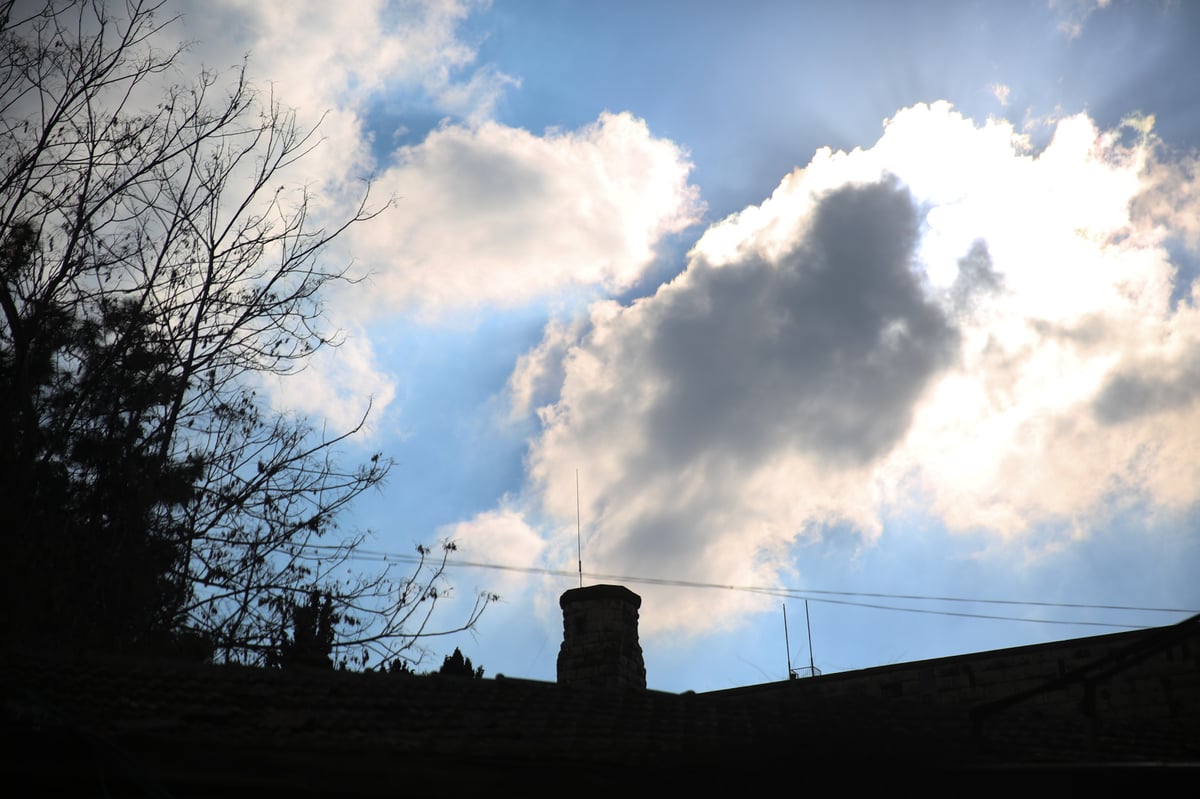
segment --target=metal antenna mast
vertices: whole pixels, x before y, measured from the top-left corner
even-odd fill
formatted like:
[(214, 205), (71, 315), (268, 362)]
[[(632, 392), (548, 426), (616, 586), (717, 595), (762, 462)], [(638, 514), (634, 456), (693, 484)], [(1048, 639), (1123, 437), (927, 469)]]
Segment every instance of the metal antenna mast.
[(805, 602), (806, 618), (806, 622), (808, 629), (808, 641), (810, 656), (810, 676), (816, 676), (815, 664), (813, 658), (811, 634), (811, 624), (809, 618), (808, 601), (806, 598)]
[(786, 612), (786, 603), (781, 603), (783, 609), (783, 613), (785, 637), (785, 647), (787, 651), (787, 669), (788, 679), (793, 679), (795, 675), (793, 675), (790, 657), (790, 644), (788, 636), (788, 632)]
[(579, 581), (580, 588), (583, 588), (581, 549), (581, 520), (580, 511), (579, 488), (579, 471), (577, 467), (576, 472), (577, 515), (577, 553), (578, 559)]

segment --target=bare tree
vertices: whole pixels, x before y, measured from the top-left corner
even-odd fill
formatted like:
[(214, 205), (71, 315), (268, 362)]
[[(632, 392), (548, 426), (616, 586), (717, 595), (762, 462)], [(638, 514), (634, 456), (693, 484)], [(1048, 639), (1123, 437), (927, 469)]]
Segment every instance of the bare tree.
[[(323, 317), (322, 291), (354, 280), (345, 267), (328, 266), (327, 245), (351, 226), (371, 220), (388, 205), (371, 206), (368, 183), (350, 217), (329, 228), (313, 224), (307, 187), (288, 183), (290, 168), (318, 146), (314, 131), (299, 126), (294, 113), (248, 84), (244, 74), (205, 73), (186, 87), (167, 81), (181, 52), (151, 46), (173, 20), (160, 18), (164, 3), (126, 0), (114, 14), (105, 2), (47, 0), (34, 11), (0, 0), (0, 387), (4, 391), (0, 476), (15, 501), (6, 528), (9, 547), (29, 569), (4, 589), (11, 636), (129, 646), (196, 638), (219, 659), (271, 663), (306, 635), (346, 663), (396, 658), (429, 634), (429, 611), (442, 593), (447, 542), (438, 558), (421, 546), (411, 573), (393, 577), (390, 568), (341, 580), (364, 537), (336, 533), (338, 512), (386, 477), (392, 462), (378, 454), (350, 467), (338, 460), (343, 445), (359, 428), (331, 435), (293, 414), (273, 413), (257, 394), (264, 376), (293, 374), (319, 349), (339, 344)], [(483, 593), (457, 631), (473, 626), (492, 596)], [(323, 635), (309, 635), (317, 609), (325, 621)]]

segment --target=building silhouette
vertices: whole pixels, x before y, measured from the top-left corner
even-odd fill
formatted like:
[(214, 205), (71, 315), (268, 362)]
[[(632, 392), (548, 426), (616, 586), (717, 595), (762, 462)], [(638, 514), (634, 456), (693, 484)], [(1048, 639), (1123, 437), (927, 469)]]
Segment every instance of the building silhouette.
[(969, 790), (1046, 785), (1059, 779), (1124, 790), (1200, 776), (1200, 615), (1171, 626), (956, 656), (700, 693), (648, 691), (636, 625), (640, 597), (622, 586), (589, 586), (563, 594), (564, 634), (556, 683), (503, 677), (476, 679), (303, 669), (280, 670), (84, 654), (72, 656), (11, 648), (0, 659), (4, 772), (11, 784), (30, 784), (37, 795), (198, 796), (396, 796), (421, 792), (601, 791), (654, 796), (790, 785), (797, 789), (892, 790), (950, 784)]

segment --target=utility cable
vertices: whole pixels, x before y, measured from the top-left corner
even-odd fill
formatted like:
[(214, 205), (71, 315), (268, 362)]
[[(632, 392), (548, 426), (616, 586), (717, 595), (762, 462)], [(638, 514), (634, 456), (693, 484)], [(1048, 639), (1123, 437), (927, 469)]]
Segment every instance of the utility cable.
[[(1095, 626), (1145, 630), (1147, 625), (1136, 625), (1090, 621), (1079, 621), (1033, 618), (895, 606), (830, 598), (835, 597), (853, 597), (1000, 605), (1164, 613), (1199, 613), (1196, 609), (1120, 605), (988, 599), (874, 592), (858, 592), (778, 587), (746, 586), (674, 579), (582, 572), (589, 579), (663, 586), (740, 591), (780, 597), (875, 609), (961, 617), (1078, 626)], [(377, 562), (417, 564), (430, 562), (429, 558), (372, 550), (357, 549), (352, 551), (333, 545), (309, 545), (310, 549), (341, 550), (346, 559)], [(446, 559), (446, 568), (475, 568), (573, 578), (578, 577), (575, 572), (541, 567), (513, 565)]]

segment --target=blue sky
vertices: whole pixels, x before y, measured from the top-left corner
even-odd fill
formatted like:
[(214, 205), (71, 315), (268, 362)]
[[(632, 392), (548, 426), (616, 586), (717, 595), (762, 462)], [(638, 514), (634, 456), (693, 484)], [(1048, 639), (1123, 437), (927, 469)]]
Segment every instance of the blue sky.
[[(345, 186), (368, 174), (396, 206), (347, 235), (329, 257), (350, 259), (370, 280), (329, 297), (328, 318), (346, 332), (346, 343), (274, 390), (276, 403), (345, 426), (374, 398), (370, 429), (354, 445), (396, 459), (389, 483), (345, 515), (344, 530), (371, 529), (371, 550), (409, 555), (414, 545), (453, 537), (461, 560), (546, 572), (454, 567), (438, 619), (453, 627), (478, 589), (501, 594), (472, 633), (429, 640), (428, 668), (456, 646), (489, 673), (552, 680), (562, 627), (556, 597), (573, 586), (579, 537), (585, 573), (797, 591), (786, 599), (791, 651), (785, 649), (781, 595), (628, 581), (644, 597), (641, 624), (649, 687), (670, 691), (715, 689), (776, 679), (809, 660), (803, 598), (808, 597), (815, 666), (829, 672), (1168, 623), (1200, 608), (1200, 536), (1195, 533), (1200, 481), (1200, 296), (1192, 290), (1200, 244), (1200, 86), (1200, 4), (1173, 2), (523, 2), (319, 3), (168, 2), (184, 15), (167, 33), (193, 41), (188, 66), (227, 67), (249, 52), (251, 76), (312, 123), (323, 115), (324, 144), (302, 165), (328, 220), (345, 213)], [(1177, 612), (1128, 611), (1111, 606), (1175, 608)]]

